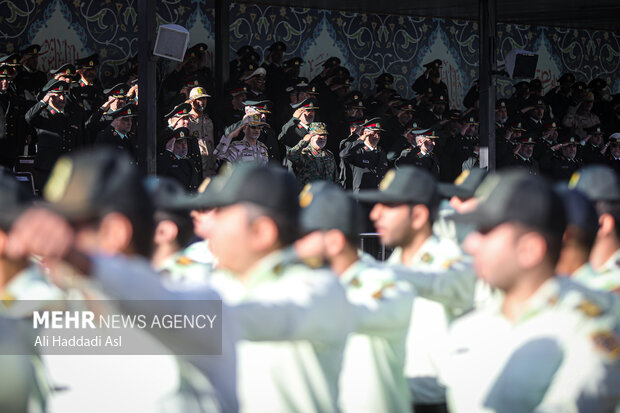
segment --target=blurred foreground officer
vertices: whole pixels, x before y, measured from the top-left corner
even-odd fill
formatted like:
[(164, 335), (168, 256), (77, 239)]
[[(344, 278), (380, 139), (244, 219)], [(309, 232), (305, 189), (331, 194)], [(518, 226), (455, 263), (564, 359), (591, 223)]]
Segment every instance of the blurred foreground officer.
[(298, 143), (293, 147), (287, 150), (287, 158), (291, 163), (296, 172), (296, 176), (300, 184), (304, 185), (317, 180), (324, 181), (335, 182), (337, 174), (337, 165), (333, 153), (325, 148), (328, 137), (328, 132), (325, 124), (321, 122), (314, 122), (310, 124), (309, 133)]
[(347, 291), (347, 298), (354, 308), (355, 331), (347, 340), (340, 382), (340, 407), (344, 413), (354, 412), (391, 413), (411, 411), (409, 389), (402, 370), (405, 358), (405, 340), (409, 324), (414, 291), (409, 285), (396, 281), (392, 268), (371, 259), (360, 258), (358, 254), (359, 234), (362, 230), (361, 210), (356, 202), (335, 185), (316, 182), (302, 192), (300, 202), (302, 207), (301, 222), (302, 231), (307, 234), (296, 243), (296, 250), (303, 256), (325, 259)]
[[(143, 300), (218, 300), (219, 296), (211, 289), (196, 291), (194, 295), (178, 295), (164, 288), (160, 278), (148, 263), (153, 241), (153, 207), (138, 170), (130, 165), (126, 154), (103, 148), (62, 157), (57, 163), (43, 192), (51, 210), (36, 208), (28, 209), (13, 226), (6, 253), (13, 258), (36, 254), (49, 261), (61, 260), (76, 270), (67, 272), (66, 267), (55, 275), (56, 280), (74, 281), (71, 275), (82, 274), (87, 281), (78, 284), (86, 291), (85, 297), (114, 298), (121, 310), (130, 314), (153, 314), (153, 304)], [(51, 411), (75, 412), (87, 405), (90, 412), (194, 412), (213, 411), (236, 412), (235, 378), (236, 372), (234, 334), (229, 328), (234, 328), (234, 320), (224, 307), (223, 317), (228, 319), (222, 326), (222, 354), (218, 356), (197, 356), (143, 355), (121, 356), (108, 355), (44, 356), (53, 383), (68, 389), (52, 398)], [(189, 346), (203, 345), (211, 331), (193, 329), (189, 335), (166, 333), (165, 329), (153, 329), (152, 333), (173, 352), (184, 355)], [(157, 347), (156, 337), (145, 336), (140, 338)], [(170, 301), (181, 306), (183, 301)]]
[(452, 412), (613, 412), (620, 395), (620, 342), (616, 316), (609, 311), (610, 296), (597, 294), (566, 278), (554, 276), (566, 223), (562, 201), (546, 181), (523, 171), (511, 171), (498, 175), (490, 175), (477, 191), (482, 201), (473, 212), (461, 215), (460, 219), (477, 224), (478, 231), (466, 238), (465, 247), (473, 255), (478, 276), (503, 292), (503, 296), (455, 321), (451, 331), (442, 378), (448, 387), (449, 401)]
[(608, 167), (597, 165), (584, 168), (573, 175), (569, 183), (569, 187), (580, 191), (586, 194), (594, 204), (598, 215), (599, 226), (590, 255), (590, 268), (586, 267), (576, 274), (578, 280), (587, 284), (590, 288), (608, 290), (620, 295), (620, 180), (615, 172)]
[[(355, 198), (367, 202), (377, 202), (369, 214), (384, 245), (395, 248), (388, 262), (394, 265), (403, 265), (416, 271), (433, 273), (431, 281), (439, 279), (435, 274), (448, 270), (455, 262), (462, 260), (463, 255), (458, 245), (447, 239), (440, 240), (431, 231), (436, 216), (439, 199), (436, 179), (431, 174), (420, 168), (405, 166), (397, 170), (390, 169), (376, 191), (361, 191)], [(407, 352), (404, 372), (409, 384), (415, 411), (428, 412), (445, 412), (445, 389), (438, 381), (438, 364), (441, 358), (440, 349), (447, 336), (448, 325), (456, 317), (473, 306), (475, 275), (461, 283), (456, 296), (442, 302), (433, 292), (429, 293), (427, 288), (420, 288), (420, 294), (414, 300), (410, 326), (407, 338)]]
[(291, 246), (296, 239), (299, 208), (296, 179), (280, 166), (261, 166), (246, 164), (237, 166), (230, 176), (210, 184), (218, 186), (211, 195), (210, 206), (217, 208), (210, 236), (210, 247), (217, 258), (219, 271), (212, 275), (212, 282), (227, 304), (231, 305), (240, 325), (241, 340), (238, 345), (239, 380), (238, 391), (242, 412), (337, 412), (338, 384), (346, 338), (351, 329), (351, 311), (343, 288), (333, 274), (326, 269), (312, 268), (300, 262)]

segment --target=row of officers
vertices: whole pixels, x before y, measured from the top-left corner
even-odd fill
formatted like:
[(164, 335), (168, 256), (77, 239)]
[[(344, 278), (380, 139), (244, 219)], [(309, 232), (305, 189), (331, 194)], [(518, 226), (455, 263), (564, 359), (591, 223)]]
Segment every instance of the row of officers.
[[(45, 308), (47, 299), (117, 299), (114, 310), (129, 314), (157, 314), (151, 300), (165, 300), (169, 312), (183, 315), (187, 300), (223, 300), (221, 355), (196, 357), (213, 337), (211, 331), (190, 330), (171, 333), (155, 328), (146, 339), (165, 345), (174, 356), (52, 355), (40, 348), (30, 356), (2, 356), (4, 381), (0, 402), (3, 412), (43, 411), (292, 412), (614, 412), (620, 400), (620, 234), (620, 180), (611, 168), (591, 165), (556, 187), (544, 178), (513, 169), (487, 175), (483, 169), (470, 169), (451, 184), (441, 184), (426, 170), (410, 166), (388, 170), (376, 189), (346, 192), (336, 185), (315, 180), (303, 188), (284, 167), (247, 163), (223, 170), (207, 182), (198, 194), (189, 194), (172, 179), (142, 177), (126, 155), (110, 149), (90, 150), (61, 156), (42, 192), (46, 202), (33, 206), (32, 197), (8, 174), (0, 174), (0, 266), (3, 275), (0, 326), (0, 350), (16, 346), (35, 350), (12, 329), (32, 325), (32, 311)], [(365, 206), (382, 243), (393, 251), (385, 263), (358, 250)], [(103, 302), (84, 300), (81, 305), (104, 312)], [(36, 308), (20, 305), (21, 300), (39, 300)]]

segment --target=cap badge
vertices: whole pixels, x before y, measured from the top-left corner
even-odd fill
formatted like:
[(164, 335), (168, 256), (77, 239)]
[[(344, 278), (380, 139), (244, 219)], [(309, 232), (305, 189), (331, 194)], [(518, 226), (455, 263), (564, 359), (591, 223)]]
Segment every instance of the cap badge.
[(393, 169), (387, 172), (385, 176), (382, 180), (379, 185), (379, 190), (383, 191), (387, 190), (393, 181), (394, 181), (396, 173)]
[(470, 174), (470, 170), (465, 170), (455, 179), (454, 184), (458, 186), (462, 185), (467, 178)]
[(62, 157), (57, 162), (52, 171), (50, 179), (44, 188), (44, 196), (48, 201), (55, 202), (59, 202), (65, 193), (69, 183), (72, 173), (73, 165), (71, 160), (66, 157)]

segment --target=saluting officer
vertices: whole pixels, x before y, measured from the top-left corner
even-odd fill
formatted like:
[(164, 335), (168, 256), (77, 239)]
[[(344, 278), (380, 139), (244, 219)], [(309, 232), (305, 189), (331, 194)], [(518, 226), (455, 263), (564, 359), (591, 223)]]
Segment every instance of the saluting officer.
[(28, 124), (36, 129), (37, 135), (37, 151), (34, 164), (39, 176), (38, 182), (41, 186), (45, 183), (52, 168), (57, 159), (64, 153), (70, 152), (84, 144), (84, 137), (83, 114), (79, 108), (66, 108), (66, 98), (70, 85), (65, 82), (51, 79), (42, 90), (45, 94), (42, 100), (33, 106), (25, 115), (25, 119)]
[[(217, 160), (221, 163), (226, 162), (230, 163), (251, 162), (265, 165), (269, 162), (268, 149), (263, 143), (258, 140), (262, 129), (268, 124), (263, 121), (258, 113), (246, 115), (243, 122), (235, 129), (228, 134), (222, 137), (214, 152)], [(243, 139), (232, 141), (239, 136), (243, 131)]]
[(36, 101), (39, 93), (43, 87), (47, 82), (47, 75), (37, 68), (38, 64), (38, 58), (40, 54), (41, 46), (34, 44), (25, 48), (20, 51), (21, 59), (20, 58), (21, 67), (20, 71), (15, 79), (15, 83), (19, 94), (30, 101)]
[(335, 182), (337, 177), (337, 165), (333, 153), (325, 148), (328, 138), (328, 132), (325, 124), (321, 122), (313, 122), (310, 126), (308, 134), (295, 146), (287, 150), (287, 159), (291, 162), (297, 178), (301, 185), (304, 185), (317, 180), (324, 181)]
[(129, 104), (107, 114), (113, 119), (108, 126), (97, 134), (96, 144), (109, 146), (119, 150), (127, 152), (130, 156), (133, 164), (137, 165), (138, 151), (137, 136), (132, 131), (133, 118), (137, 115), (137, 109), (135, 105)]
[(26, 110), (25, 106), (26, 102), (15, 94), (12, 90), (11, 85), (11, 77), (14, 71), (11, 66), (3, 65), (0, 68), (0, 165), (6, 166), (7, 168), (12, 169), (18, 156), (23, 153), (28, 127), (25, 121), (24, 117)]
[(395, 167), (401, 167), (405, 165), (412, 165), (426, 170), (432, 174), (437, 179), (439, 179), (440, 173), (440, 169), (439, 162), (435, 153), (436, 141), (438, 137), (434, 130), (432, 131), (427, 131), (423, 133), (415, 135), (415, 144), (402, 151), (399, 157), (395, 162)]
[(193, 161), (188, 156), (188, 139), (192, 138), (187, 127), (180, 127), (172, 130), (169, 130), (162, 134), (159, 145), (164, 147), (163, 152), (159, 154), (157, 165), (158, 175), (173, 177), (189, 191), (196, 191), (201, 181), (201, 177), (200, 172)]
[(75, 63), (79, 79), (75, 86), (71, 91), (73, 97), (76, 101), (85, 111), (89, 116), (103, 103), (104, 99), (103, 89), (97, 77), (97, 67), (99, 64), (99, 58), (98, 54), (94, 54), (87, 57), (77, 59)]
[(449, 100), (448, 86), (441, 80), (441, 68), (443, 63), (439, 58), (423, 65), (426, 69), (424, 73), (415, 81), (412, 87), (413, 90), (420, 95), (425, 94), (430, 89), (432, 93), (432, 96), (444, 96), (448, 102)]

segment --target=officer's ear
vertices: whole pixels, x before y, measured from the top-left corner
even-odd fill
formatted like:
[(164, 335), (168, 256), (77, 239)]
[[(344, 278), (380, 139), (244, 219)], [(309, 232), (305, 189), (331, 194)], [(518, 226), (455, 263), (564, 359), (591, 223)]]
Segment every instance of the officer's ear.
[(253, 251), (265, 251), (273, 248), (278, 243), (279, 237), (279, 233), (277, 225), (274, 220), (267, 216), (259, 216), (251, 221), (249, 228), (250, 235), (249, 239), (250, 247)]
[(175, 241), (178, 235), (179, 230), (177, 226), (173, 221), (169, 220), (161, 220), (157, 225), (155, 231), (154, 237), (154, 241), (155, 245), (162, 245), (170, 243)]
[(548, 247), (547, 242), (541, 234), (534, 232), (527, 232), (518, 238), (515, 250), (517, 261), (520, 267), (524, 269), (530, 269), (538, 266), (545, 258), (548, 251)]
[(421, 230), (430, 220), (430, 211), (428, 207), (424, 205), (419, 204), (415, 205), (411, 209), (411, 228), (415, 230)]
[(105, 253), (112, 254), (127, 253), (130, 248), (133, 235), (133, 227), (129, 219), (123, 214), (117, 212), (113, 212), (107, 214), (102, 218), (98, 229), (99, 249)]
[(7, 243), (7, 239), (8, 239), (7, 233), (2, 230), (0, 230), (0, 258), (4, 256), (5, 251)]
[(612, 215), (607, 213), (602, 213), (599, 218), (599, 228), (597, 234), (597, 238), (604, 238), (608, 237), (613, 234), (614, 234), (615, 230), (616, 223)]
[(325, 250), (328, 257), (333, 257), (339, 255), (343, 250), (347, 242), (346, 238), (342, 232), (338, 230), (330, 230), (325, 233)]

